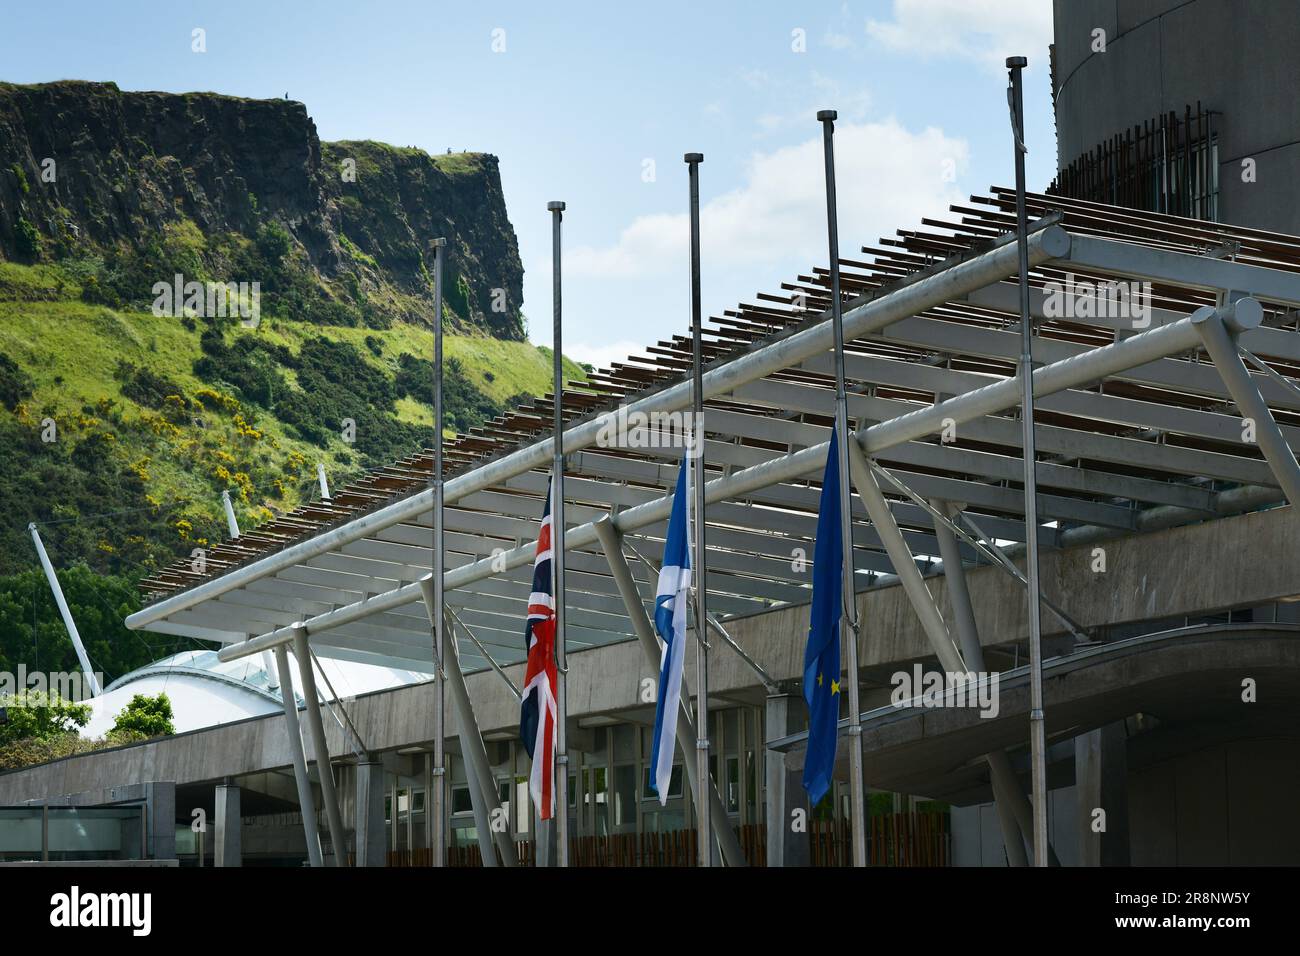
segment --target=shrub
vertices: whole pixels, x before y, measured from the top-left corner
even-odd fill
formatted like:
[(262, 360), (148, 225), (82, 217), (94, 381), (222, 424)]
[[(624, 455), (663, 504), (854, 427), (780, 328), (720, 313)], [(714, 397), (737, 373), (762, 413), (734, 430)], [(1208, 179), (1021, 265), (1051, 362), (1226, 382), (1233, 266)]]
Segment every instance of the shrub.
[(24, 194), (30, 193), (30, 186), (24, 171), (16, 162), (9, 167), (17, 182), (19, 191)]
[(35, 260), (39, 254), (40, 244), (39, 235), (34, 225), (24, 217), (20, 216), (16, 225), (16, 252), (20, 258), (28, 260)]
[(121, 390), (124, 397), (131, 399), (141, 405), (156, 410), (166, 408), (169, 397), (178, 397), (184, 400), (184, 391), (180, 385), (147, 367), (141, 367), (125, 361), (119, 361), (114, 376), (122, 383)]
[(114, 726), (107, 734), (108, 740), (124, 742), (174, 734), (173, 712), (168, 696), (163, 692), (156, 696), (134, 695), (126, 707), (117, 715)]
[[(502, 412), (501, 408), (471, 382), (458, 359), (451, 358), (446, 361), (443, 383), (444, 414), (446, 423), (461, 433)], [(432, 405), (433, 363), (404, 352), (399, 358), (394, 384), (398, 397), (409, 396), (428, 405)]]
[(57, 693), (25, 689), (13, 694), (0, 695), (0, 709), (4, 714), (4, 720), (0, 724), (0, 745), (29, 739), (45, 741), (70, 733), (74, 733), (89, 721), (92, 708), (88, 705), (65, 700)]
[(30, 377), (12, 360), (6, 354), (0, 353), (0, 405), (13, 412), (19, 403), (32, 395), (33, 383)]

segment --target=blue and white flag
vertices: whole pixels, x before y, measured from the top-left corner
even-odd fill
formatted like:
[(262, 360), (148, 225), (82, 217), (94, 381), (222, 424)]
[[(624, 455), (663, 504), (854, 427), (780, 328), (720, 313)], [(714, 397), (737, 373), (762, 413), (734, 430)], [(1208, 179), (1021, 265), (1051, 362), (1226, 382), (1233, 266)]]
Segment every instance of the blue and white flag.
[(683, 461), (674, 494), (663, 559), (656, 593), (654, 623), (662, 642), (660, 675), (657, 698), (651, 764), (654, 789), (663, 805), (667, 801), (675, 748), (685, 648), (691, 571), (687, 514), (687, 485), (688, 461)]

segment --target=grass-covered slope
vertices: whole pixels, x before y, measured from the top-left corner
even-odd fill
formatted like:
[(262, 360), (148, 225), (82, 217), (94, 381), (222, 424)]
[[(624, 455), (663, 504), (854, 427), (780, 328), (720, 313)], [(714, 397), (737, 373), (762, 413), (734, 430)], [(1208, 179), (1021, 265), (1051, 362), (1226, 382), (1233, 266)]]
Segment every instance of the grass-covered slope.
[[(135, 606), (131, 584), (146, 573), (225, 534), (220, 492), (228, 489), (245, 530), (316, 494), (315, 463), (324, 462), (333, 485), (429, 445), (432, 422), (432, 337), (429, 328), (399, 322), (386, 329), (333, 327), (266, 314), (255, 330), (230, 320), (159, 317), (146, 310), (113, 308), (84, 301), (77, 271), (57, 264), (30, 266), (0, 262), (0, 495), (0, 664), (30, 660), (38, 646), (60, 658), (71, 654), (48, 594), (31, 575), (37, 563), (26, 525), (38, 521), (56, 566), (84, 565), (75, 596), (69, 595), (90, 643), (99, 643), (109, 669), (136, 667), (173, 647), (154, 636), (123, 631), (119, 620)], [(476, 425), (522, 394), (543, 394), (551, 384), (550, 352), (524, 342), (451, 334), (444, 339), (448, 362), (445, 398), (449, 433)], [(345, 441), (343, 419), (355, 421), (355, 441)], [(570, 376), (581, 378), (581, 368), (566, 362)]]

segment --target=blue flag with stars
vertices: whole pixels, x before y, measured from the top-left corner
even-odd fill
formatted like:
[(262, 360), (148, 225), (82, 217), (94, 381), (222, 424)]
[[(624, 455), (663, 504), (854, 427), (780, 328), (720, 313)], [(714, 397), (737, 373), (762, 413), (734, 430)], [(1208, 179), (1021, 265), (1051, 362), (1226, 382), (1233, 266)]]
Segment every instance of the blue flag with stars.
[(802, 783), (814, 807), (830, 788), (835, 763), (840, 702), (840, 650), (839, 627), (842, 609), (844, 555), (841, 537), (839, 506), (840, 489), (836, 432), (833, 428), (824, 473), (815, 542), (810, 626), (804, 660), (803, 690), (809, 713), (807, 749)]

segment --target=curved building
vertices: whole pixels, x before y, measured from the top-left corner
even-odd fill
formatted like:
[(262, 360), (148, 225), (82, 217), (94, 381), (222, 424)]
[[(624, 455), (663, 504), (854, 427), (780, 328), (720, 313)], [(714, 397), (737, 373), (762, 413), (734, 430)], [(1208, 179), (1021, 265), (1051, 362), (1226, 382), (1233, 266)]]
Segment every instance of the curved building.
[(1066, 195), (1281, 232), (1300, 233), (1300, 59), (1300, 6), (1273, 0), (1054, 0), (1053, 86), (1058, 137), (1058, 190)]

